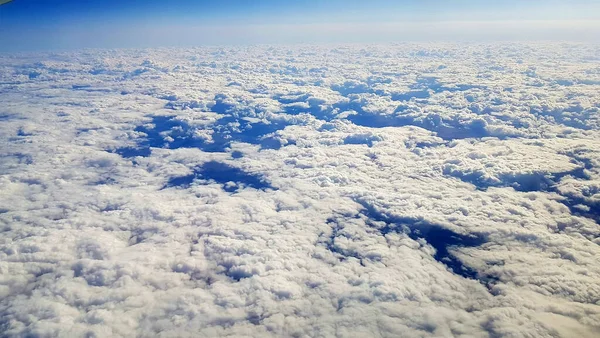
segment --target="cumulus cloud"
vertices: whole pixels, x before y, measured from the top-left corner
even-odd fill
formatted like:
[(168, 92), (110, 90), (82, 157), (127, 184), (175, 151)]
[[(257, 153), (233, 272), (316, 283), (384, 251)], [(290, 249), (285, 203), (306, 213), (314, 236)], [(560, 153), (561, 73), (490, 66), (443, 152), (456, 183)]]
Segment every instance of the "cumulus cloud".
[(600, 270), (598, 109), (600, 74), (592, 61), (599, 55), (597, 45), (509, 44), (479, 45), (415, 44), (411, 45), (283, 46), (270, 47), (119, 50), (0, 58), (1, 135), (4, 146), (0, 148), (0, 326), (6, 336), (480, 336), (596, 336), (600, 329)]

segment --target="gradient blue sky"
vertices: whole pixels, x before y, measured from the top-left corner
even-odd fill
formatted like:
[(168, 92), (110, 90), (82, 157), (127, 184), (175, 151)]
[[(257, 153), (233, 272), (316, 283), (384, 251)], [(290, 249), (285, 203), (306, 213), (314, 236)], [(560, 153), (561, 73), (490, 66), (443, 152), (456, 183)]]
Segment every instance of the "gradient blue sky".
[(594, 0), (559, 1), (555, 0), (524, 0), (484, 1), (462, 0), (449, 1), (435, 0), (372, 0), (368, 1), (348, 0), (331, 0), (327, 1), (305, 0), (294, 1), (276, 0), (255, 1), (245, 0), (198, 1), (184, 0), (104, 0), (16, 0), (0, 8), (0, 51), (71, 49), (95, 47), (103, 48), (126, 47), (185, 46), (209, 44), (291, 43), (304, 42), (354, 42), (478, 40), (593, 40), (599, 37), (600, 1)]

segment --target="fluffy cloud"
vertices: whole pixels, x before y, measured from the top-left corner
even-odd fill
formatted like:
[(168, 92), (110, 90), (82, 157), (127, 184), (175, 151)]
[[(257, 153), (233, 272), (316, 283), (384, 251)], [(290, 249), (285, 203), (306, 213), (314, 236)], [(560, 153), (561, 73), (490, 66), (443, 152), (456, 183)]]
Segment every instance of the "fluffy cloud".
[(0, 327), (7, 336), (423, 336), (596, 336), (600, 329), (599, 131), (598, 121), (600, 73), (590, 61), (599, 51), (591, 45), (482, 45), (295, 46), (90, 52), (0, 58), (1, 109), (0, 188)]

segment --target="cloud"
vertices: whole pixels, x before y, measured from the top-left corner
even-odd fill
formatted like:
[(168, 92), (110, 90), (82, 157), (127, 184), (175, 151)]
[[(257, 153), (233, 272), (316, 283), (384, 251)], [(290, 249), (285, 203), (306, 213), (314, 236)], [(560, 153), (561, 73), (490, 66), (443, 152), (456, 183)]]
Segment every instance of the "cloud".
[(600, 325), (599, 291), (598, 169), (597, 74), (593, 61), (598, 48), (590, 45), (508, 44), (314, 45), (96, 51), (0, 58), (0, 77), (15, 75), (1, 90), (0, 135), (8, 146), (0, 148), (0, 325), (7, 336), (249, 336), (596, 336)]

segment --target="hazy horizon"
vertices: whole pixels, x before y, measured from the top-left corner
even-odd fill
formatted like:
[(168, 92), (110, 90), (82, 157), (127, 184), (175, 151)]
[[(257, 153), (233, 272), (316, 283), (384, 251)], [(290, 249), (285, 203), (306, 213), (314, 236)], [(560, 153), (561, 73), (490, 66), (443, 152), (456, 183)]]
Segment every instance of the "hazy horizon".
[(483, 3), (479, 1), (460, 1), (449, 3), (442, 1), (395, 1), (378, 0), (363, 4), (358, 1), (305, 1), (290, 3), (279, 1), (264, 1), (258, 4), (249, 4), (243, 1), (226, 1), (216, 4), (209, 1), (147, 1), (142, 4), (138, 1), (88, 1), (80, 3), (72, 1), (38, 1), (17, 0), (0, 7), (0, 51), (22, 51), (69, 50), (85, 48), (124, 48), (217, 45), (304, 43), (346, 43), (427, 41), (450, 42), (537, 41), (567, 41), (600, 42), (600, 5), (593, 1), (495, 1)]

